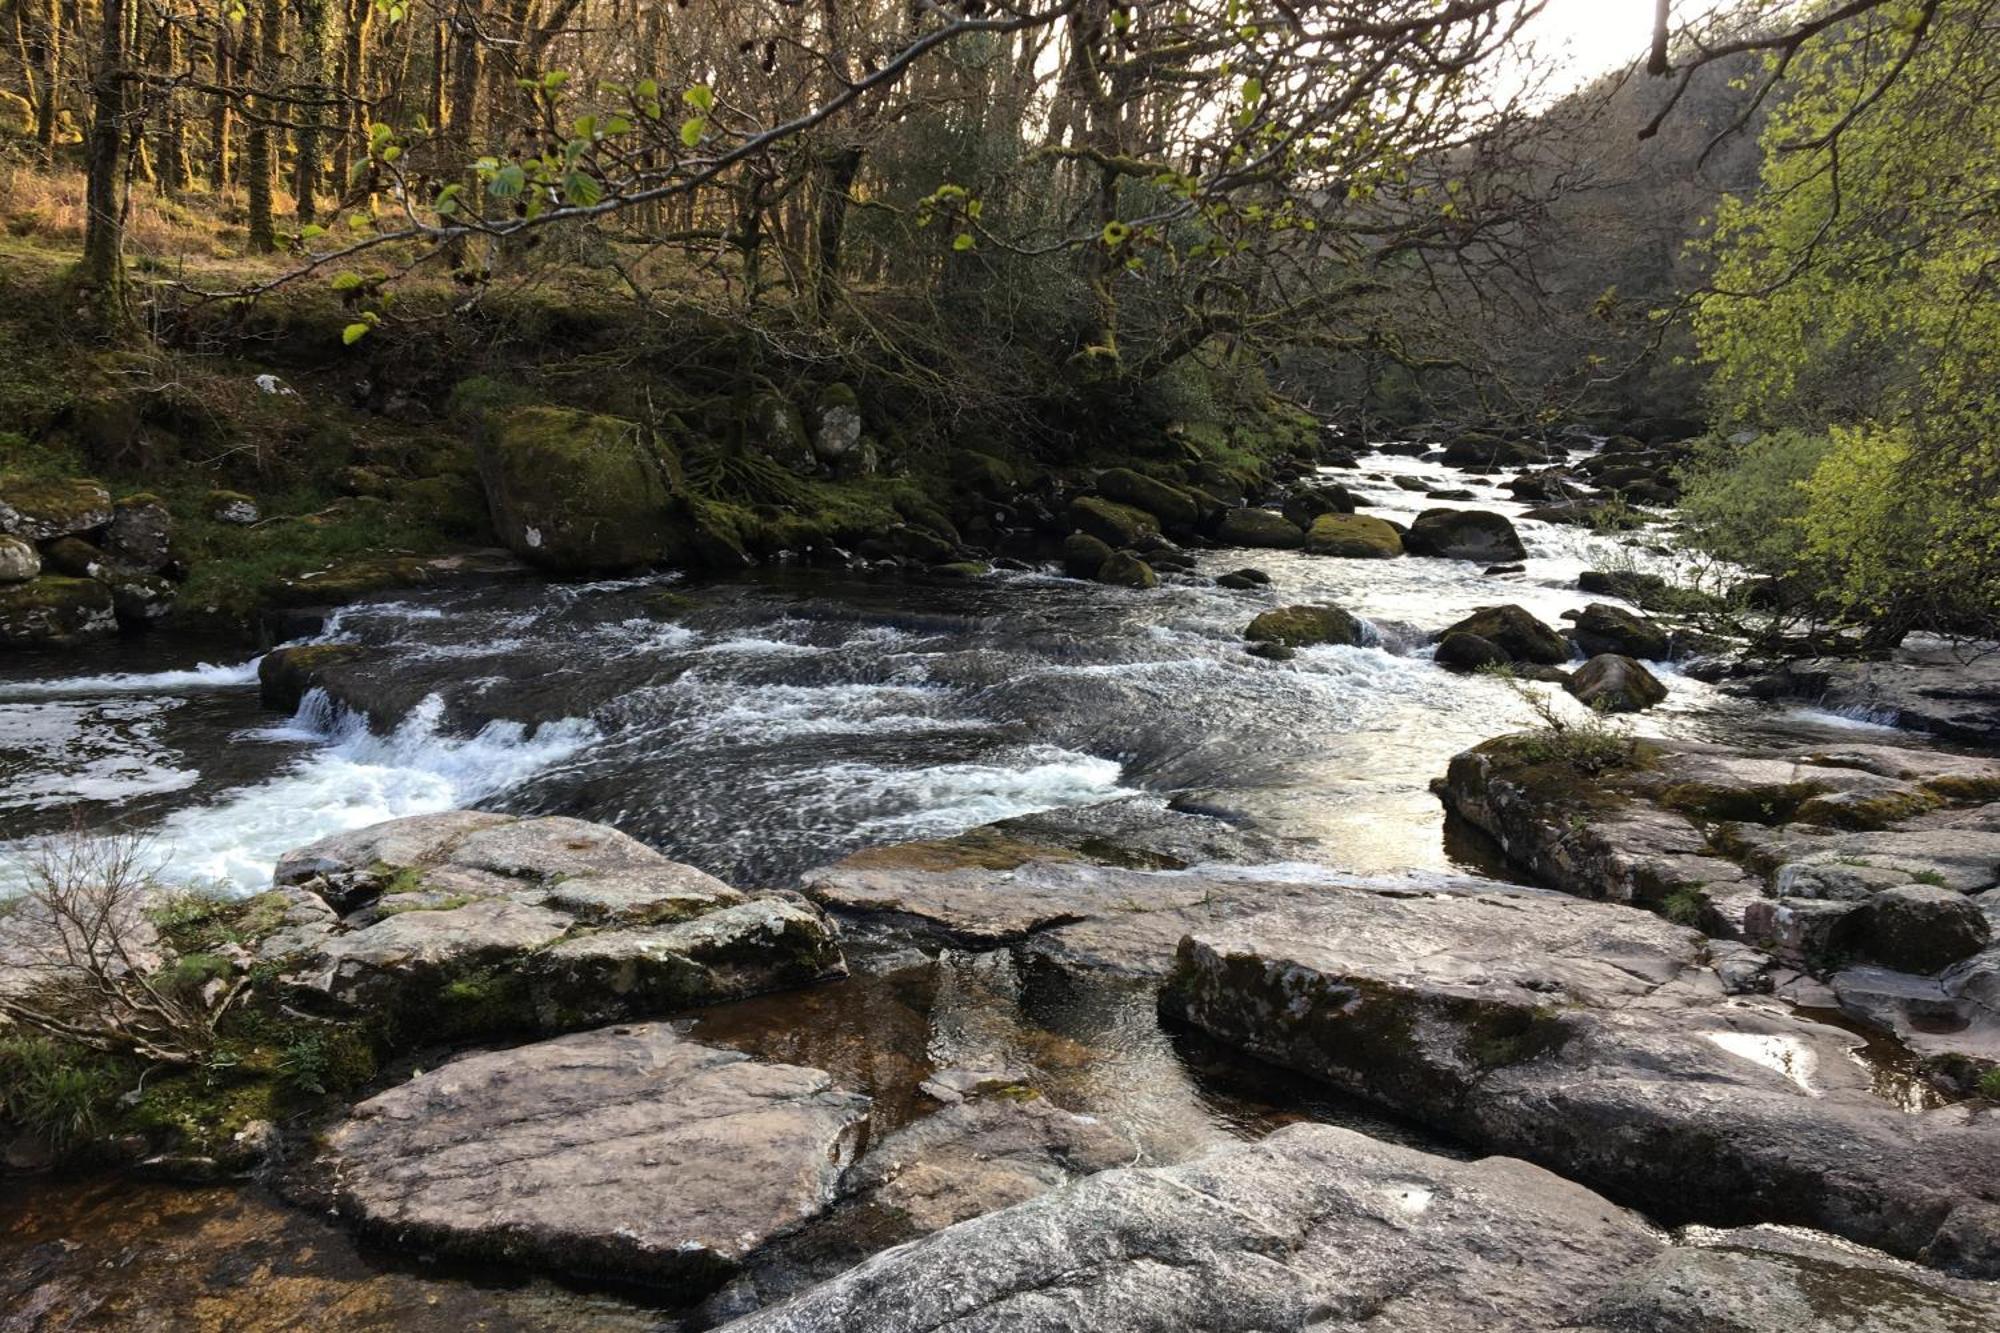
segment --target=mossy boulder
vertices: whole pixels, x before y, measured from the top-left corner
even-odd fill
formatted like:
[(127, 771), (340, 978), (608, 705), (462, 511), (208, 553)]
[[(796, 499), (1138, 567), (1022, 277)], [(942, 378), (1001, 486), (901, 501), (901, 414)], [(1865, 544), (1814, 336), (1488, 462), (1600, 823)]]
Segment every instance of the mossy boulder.
[(819, 460), (838, 467), (851, 467), (863, 450), (863, 420), (858, 396), (852, 387), (845, 384), (833, 384), (821, 390), (815, 401), (815, 424), (810, 445)]
[(1158, 521), (1143, 510), (1098, 497), (1080, 497), (1071, 501), (1068, 507), (1068, 517), (1073, 529), (1086, 533), (1115, 548), (1134, 545), (1149, 534), (1157, 534), (1160, 530)]
[(1344, 487), (1337, 485), (1305, 486), (1286, 497), (1281, 506), (1281, 513), (1288, 521), (1303, 529), (1310, 529), (1316, 519), (1326, 514), (1354, 514), (1359, 504), (1358, 498)]
[(259, 505), (253, 497), (239, 492), (219, 489), (209, 492), (204, 501), (204, 511), (213, 521), (234, 526), (249, 526), (259, 522), (261, 515)]
[(787, 397), (774, 391), (766, 391), (752, 398), (745, 423), (747, 439), (756, 449), (788, 469), (801, 474), (810, 474), (816, 470), (818, 462), (804, 415)]
[(1575, 622), (1575, 640), (1586, 654), (1617, 654), (1629, 658), (1650, 661), (1663, 661), (1669, 656), (1669, 637), (1665, 629), (1651, 620), (1607, 603), (1590, 603), (1579, 613)]
[(1612, 653), (1601, 653), (1592, 657), (1569, 678), (1564, 687), (1578, 700), (1600, 712), (1641, 712), (1665, 700), (1667, 693), (1666, 687), (1639, 662), (1631, 657)]
[(1306, 535), (1305, 549), (1310, 554), (1351, 558), (1392, 558), (1403, 554), (1404, 546), (1400, 535), (1390, 523), (1377, 517), (1347, 513), (1328, 512), (1315, 519)]
[(1873, 897), (1859, 915), (1861, 949), (1874, 960), (1899, 971), (1928, 974), (1937, 972), (1984, 949), (1992, 935), (1990, 922), (1971, 899), (1956, 890), (1935, 885), (1911, 884), (1884, 890)]
[(107, 574), (104, 581), (111, 591), (114, 614), (119, 625), (126, 629), (146, 629), (166, 619), (174, 609), (178, 590), (175, 584), (161, 575), (142, 571), (119, 570)]
[(1526, 550), (1512, 524), (1504, 515), (1488, 511), (1439, 508), (1423, 511), (1412, 524), (1404, 540), (1405, 547), (1413, 553), (1477, 561), (1490, 564), (1522, 560), (1526, 555)]
[(87, 533), (104, 526), (112, 519), (112, 499), (105, 487), (93, 480), (78, 478), (46, 478), (0, 477), (0, 532), (38, 543), (65, 536)]
[(0, 586), (0, 647), (60, 646), (110, 633), (117, 625), (110, 587), (96, 580), (46, 575), (29, 581)]
[(1069, 535), (1063, 543), (1062, 554), (1064, 570), (1071, 578), (1092, 579), (1113, 554), (1113, 548), (1100, 539), (1085, 532), (1077, 532)]
[(66, 536), (48, 543), (40, 555), (44, 569), (54, 574), (74, 578), (94, 578), (109, 568), (109, 557), (100, 547), (80, 537)]
[(967, 450), (953, 456), (950, 467), (954, 482), (988, 501), (1006, 501), (1020, 489), (1020, 479), (1013, 465), (1007, 461), (989, 453)]
[(1566, 662), (1571, 654), (1570, 644), (1561, 634), (1536, 619), (1522, 607), (1509, 604), (1481, 609), (1439, 633), (1440, 642), (1454, 634), (1475, 635), (1499, 647), (1512, 661), (1550, 665)]
[(1348, 611), (1333, 605), (1295, 605), (1272, 609), (1257, 616), (1245, 630), (1245, 638), (1255, 644), (1273, 644), (1287, 649), (1324, 644), (1360, 645), (1366, 636), (1361, 622)]
[(1195, 499), (1181, 488), (1126, 468), (1112, 468), (1101, 474), (1097, 482), (1098, 489), (1106, 498), (1151, 514), (1166, 531), (1189, 532), (1195, 528), (1201, 510)]
[(1270, 549), (1296, 549), (1305, 545), (1305, 533), (1298, 526), (1272, 510), (1253, 507), (1228, 509), (1222, 516), (1215, 533), (1216, 540), (1224, 545)]
[(679, 553), (686, 539), (684, 519), (677, 514), (671, 495), (672, 461), (654, 449), (634, 422), (562, 408), (535, 405), (486, 416), (478, 447), (479, 469), (497, 535), (510, 550), (528, 562), (559, 573), (610, 572), (654, 564)]
[(1149, 589), (1157, 587), (1159, 581), (1156, 572), (1147, 563), (1128, 552), (1119, 551), (1111, 554), (1095, 572), (1094, 579), (1100, 583), (1138, 589)]
[(104, 547), (120, 564), (142, 571), (158, 571), (171, 559), (172, 518), (166, 505), (158, 496), (141, 492), (116, 501), (104, 535)]

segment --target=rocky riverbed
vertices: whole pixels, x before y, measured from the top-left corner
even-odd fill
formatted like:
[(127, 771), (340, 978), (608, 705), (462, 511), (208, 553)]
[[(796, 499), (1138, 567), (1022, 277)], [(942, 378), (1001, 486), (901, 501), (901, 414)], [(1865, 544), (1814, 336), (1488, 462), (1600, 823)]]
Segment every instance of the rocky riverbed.
[[(1977, 700), (1917, 735), (1827, 686), (1824, 711), (1682, 670), (1719, 646), (1670, 606), (1674, 560), (1575, 523), (1613, 495), (1664, 504), (1667, 478), (1643, 448), (1579, 449), (1567, 467), (1472, 440), (1435, 459), (1390, 449), (1301, 478), (1269, 506), (1209, 515), (1182, 491), (1111, 476), (1073, 505), (1060, 565), (1009, 572), (480, 586), (349, 606), (255, 664), (200, 668), (137, 647), (93, 677), (35, 659), (0, 685), (0, 717), (24, 775), (0, 793), (27, 833), (54, 827), (53, 784), (85, 779), (92, 808), (153, 824), (163, 862), (235, 894), (198, 946), (296, 1022), (364, 1044), (376, 1058), (333, 1096), (250, 1108), (215, 1142), (159, 1116), (104, 1147), (128, 1169), (208, 1185), (131, 1187), (23, 1176), (6, 1181), (7, 1327), (281, 1327), (320, 1310), (328, 1326), (877, 1329), (1241, 1328), (1980, 1329), (2000, 1318), (2000, 945), (2000, 762), (1965, 746)], [(196, 937), (173, 922), (153, 942), (167, 967)]]

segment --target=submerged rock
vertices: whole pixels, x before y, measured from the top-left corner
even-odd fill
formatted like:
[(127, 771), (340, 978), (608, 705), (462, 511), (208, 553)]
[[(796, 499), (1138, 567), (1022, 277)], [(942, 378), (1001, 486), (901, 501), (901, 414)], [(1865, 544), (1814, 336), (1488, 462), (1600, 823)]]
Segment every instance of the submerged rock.
[(1193, 933), (1180, 947), (1163, 1004), (1213, 1036), (1439, 1128), (1486, 1150), (1520, 1155), (1670, 1216), (1718, 1222), (1761, 1220), (1812, 1226), (1976, 1277), (2000, 1276), (2000, 1119), (1968, 1106), (1912, 1114), (1876, 1092), (1870, 1072), (1848, 1058), (1853, 1036), (1798, 1017), (1778, 1002), (1727, 996), (1698, 934), (1614, 905), (1503, 894), (1414, 897), (1358, 892)]
[(868, 1098), (837, 1088), (821, 1070), (762, 1062), (684, 1039), (663, 1024), (598, 1029), (521, 1047), (462, 1057), (359, 1104), (325, 1141), (337, 1207), (352, 1222), (402, 1248), (586, 1274), (638, 1278), (699, 1295), (772, 1239), (824, 1211), (867, 1120)]
[(1414, 520), (1403, 540), (1405, 547), (1412, 553), (1471, 560), (1487, 565), (1524, 559), (1527, 552), (1512, 524), (1505, 516), (1488, 511), (1449, 509), (1426, 510)]
[(614, 829), (562, 817), (531, 818), (459, 811), (400, 819), (324, 839), (281, 858), (273, 880), (296, 898), (321, 900), (332, 910), (261, 942), (259, 956), (284, 968), (290, 985), (343, 1005), (388, 1012), (431, 1039), (520, 1030), (558, 1031), (623, 1017), (644, 1017), (840, 975), (845, 969), (833, 930), (820, 911), (792, 894), (749, 898), (699, 870), (675, 863)]

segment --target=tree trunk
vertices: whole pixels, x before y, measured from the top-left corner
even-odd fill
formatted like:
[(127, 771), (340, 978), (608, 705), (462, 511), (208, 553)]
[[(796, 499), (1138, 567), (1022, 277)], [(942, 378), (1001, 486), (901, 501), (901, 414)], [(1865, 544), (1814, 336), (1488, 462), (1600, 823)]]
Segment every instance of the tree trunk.
[(35, 135), (40, 154), (45, 164), (53, 162), (60, 112), (60, 95), (65, 32), (58, 0), (40, 0), (33, 8), (41, 72), (36, 103)]
[(300, 121), (304, 127), (297, 131), (294, 179), (295, 216), (302, 226), (316, 221), (316, 194), (323, 162), (323, 137), (318, 127), (330, 113), (327, 107), (316, 104), (325, 100), (330, 42), (330, 0), (301, 0), (298, 7), (300, 21), (299, 62), (301, 85), (315, 104), (301, 108)]
[(99, 64), (92, 84), (92, 118), (87, 152), (86, 229), (78, 275), (91, 315), (100, 329), (109, 330), (126, 324), (123, 259), (123, 218), (125, 75), (126, 0), (104, 0)]
[(368, 124), (367, 106), (369, 87), (367, 60), (367, 48), (373, 11), (371, 0), (348, 0), (344, 29), (340, 84), (347, 101), (340, 118), (345, 128), (335, 148), (333, 189), (338, 192), (348, 190), (354, 149), (366, 140)]
[[(157, 157), (161, 184), (171, 194), (177, 195), (186, 190), (194, 177), (188, 151), (185, 121), (180, 93), (170, 87), (162, 95), (157, 132)], [(170, 82), (183, 64), (183, 38), (178, 23), (170, 19), (164, 26), (160, 48), (159, 68)]]
[[(280, 0), (263, 0), (257, 18), (256, 56), (252, 73), (259, 90), (251, 97), (250, 112), (254, 118), (247, 139), (245, 170), (247, 178), (248, 242), (252, 252), (269, 253), (277, 249), (273, 207), (273, 180), (276, 164), (275, 128), (268, 123), (277, 110), (263, 84), (278, 77), (282, 48), (283, 9)], [(245, 47), (250, 48), (249, 22), (246, 18)]]
[(858, 146), (848, 146), (829, 155), (822, 163), (815, 227), (817, 252), (814, 271), (813, 296), (815, 309), (823, 314), (830, 309), (839, 288), (840, 255), (850, 191), (858, 175), (863, 159), (863, 150)]
[[(227, 189), (232, 177), (232, 137), (234, 117), (230, 97), (224, 92), (218, 91), (214, 96), (211, 112), (210, 136), (209, 183), (212, 191), (218, 195)], [(233, 84), (236, 72), (233, 37), (226, 16), (220, 16), (216, 24), (211, 69), (213, 80), (218, 89), (226, 89)]]

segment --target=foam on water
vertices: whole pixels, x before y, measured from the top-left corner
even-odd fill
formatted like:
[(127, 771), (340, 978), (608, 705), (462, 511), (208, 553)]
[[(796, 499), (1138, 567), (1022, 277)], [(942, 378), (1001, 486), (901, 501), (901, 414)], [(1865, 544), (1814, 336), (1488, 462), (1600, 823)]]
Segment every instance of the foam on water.
[(260, 657), (233, 664), (200, 664), (194, 668), (148, 673), (113, 673), (0, 684), (0, 701), (102, 696), (107, 695), (180, 693), (198, 690), (234, 688), (256, 683)]
[(319, 837), (392, 818), (462, 807), (484, 800), (573, 755), (599, 735), (594, 725), (575, 719), (543, 724), (531, 732), (519, 723), (493, 722), (467, 738), (442, 733), (443, 700), (429, 696), (388, 735), (370, 733), (363, 719), (338, 709), (317, 689), (307, 696), (289, 730), (323, 743), (275, 779), (170, 816), (152, 835), (164, 878), (217, 883), (252, 892), (267, 886), (272, 865), (283, 852)]
[(856, 830), (865, 836), (898, 839), (946, 836), (1001, 819), (1069, 806), (1095, 803), (1134, 793), (1120, 785), (1121, 766), (1112, 761), (1052, 746), (1031, 746), (1007, 763), (971, 763), (895, 769), (863, 764), (837, 764), (821, 770), (820, 776), (874, 809), (903, 807), (899, 812), (873, 815), (857, 822)]

